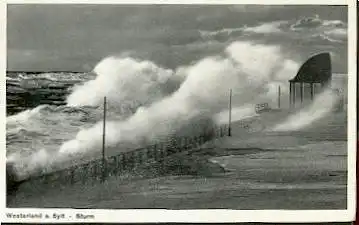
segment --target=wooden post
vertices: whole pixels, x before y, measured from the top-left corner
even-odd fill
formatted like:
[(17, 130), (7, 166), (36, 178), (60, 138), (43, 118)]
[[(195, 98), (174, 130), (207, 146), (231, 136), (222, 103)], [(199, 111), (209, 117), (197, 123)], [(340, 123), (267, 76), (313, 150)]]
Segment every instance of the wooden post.
[(300, 86), (300, 92), (301, 104), (303, 104), (303, 84), (301, 81)]
[(103, 114), (103, 134), (102, 151), (102, 182), (106, 181), (105, 180), (106, 173), (105, 162), (105, 146), (106, 124), (106, 97), (104, 97)]
[(314, 83), (310, 83), (310, 88), (311, 98), (312, 102), (314, 98)]
[(159, 153), (160, 157), (159, 157), (162, 161), (164, 157), (165, 157), (163, 149), (161, 145), (159, 145), (158, 148)]
[(296, 96), (296, 84), (294, 81), (293, 86), (293, 102), (292, 103), (294, 108), (295, 108)]
[(290, 85), (289, 90), (289, 108), (293, 107), (292, 106), (292, 82), (289, 82)]
[(151, 155), (150, 148), (148, 145), (146, 148), (146, 158), (147, 160), (151, 158)]
[(88, 173), (89, 165), (88, 164), (84, 164), (86, 165), (82, 166), (82, 175), (81, 173), (82, 177), (82, 183), (85, 184), (86, 182), (87, 177)]
[(118, 156), (115, 156), (114, 159), (114, 175), (118, 175), (119, 169), (119, 168), (118, 165), (119, 167)]
[(90, 168), (91, 182), (92, 180), (91, 184), (94, 185), (96, 183), (97, 179), (96, 169), (95, 164), (94, 162), (90, 162)]
[(70, 183), (73, 184), (75, 183), (75, 170), (72, 168), (71, 167), (70, 174)]
[(228, 130), (228, 136), (229, 136), (233, 135), (231, 133), (231, 118), (232, 114), (231, 116), (232, 106), (232, 89), (230, 89), (229, 100), (229, 115)]
[(157, 145), (155, 143), (153, 146), (153, 150), (154, 160), (157, 161), (158, 161), (159, 157), (158, 159)]
[(138, 154), (139, 164), (142, 164), (143, 162), (143, 151), (138, 151)]
[(278, 89), (278, 107), (280, 110), (281, 104), (281, 88), (279, 84)]
[(168, 145), (165, 143), (159, 143), (161, 149), (163, 149), (163, 152), (164, 156), (169, 156), (170, 155), (168, 149)]
[(127, 169), (127, 160), (126, 155), (124, 152), (122, 155), (122, 164), (121, 162), (122, 166), (122, 171), (128, 170)]
[(131, 165), (131, 169), (134, 169), (135, 168), (136, 160), (135, 151), (131, 151), (130, 153)]

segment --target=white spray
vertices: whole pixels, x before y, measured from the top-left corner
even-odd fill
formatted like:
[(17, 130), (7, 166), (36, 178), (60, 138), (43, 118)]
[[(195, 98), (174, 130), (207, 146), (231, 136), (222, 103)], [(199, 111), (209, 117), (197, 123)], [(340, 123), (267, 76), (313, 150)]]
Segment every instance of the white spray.
[[(101, 105), (104, 96), (108, 97), (110, 105), (115, 107), (127, 102), (134, 105), (134, 112), (127, 117), (119, 120), (110, 118), (107, 122), (106, 131), (106, 143), (108, 147), (112, 147), (128, 143), (133, 144), (144, 143), (175, 132), (185, 124), (193, 123), (202, 118), (211, 118), (215, 115), (228, 109), (228, 90), (233, 89), (233, 107), (238, 109), (238, 120), (249, 113), (241, 113), (241, 107), (248, 108), (258, 101), (275, 99), (278, 84), (286, 83), (289, 78), (293, 76), (298, 68), (296, 63), (286, 58), (279, 47), (245, 42), (234, 42), (225, 49), (224, 56), (207, 57), (190, 66), (181, 66), (175, 71), (161, 68), (153, 63), (146, 61), (142, 62), (129, 58), (121, 58), (111, 57), (99, 62), (94, 71), (97, 75), (96, 79), (89, 81), (82, 85), (75, 88), (72, 94), (68, 97), (67, 102), (69, 106), (80, 106), (87, 105), (94, 106)], [(61, 146), (58, 152), (49, 154), (39, 154), (52, 158), (41, 159), (46, 162), (73, 160), (79, 155), (101, 151), (102, 140), (102, 120), (90, 128), (80, 130), (74, 139), (66, 142)], [(168, 84), (173, 84), (172, 88), (168, 89)], [(118, 147), (116, 151), (122, 151)]]
[(338, 100), (338, 95), (335, 94), (331, 89), (327, 89), (317, 96), (311, 104), (298, 112), (290, 116), (283, 122), (277, 125), (269, 130), (276, 131), (292, 131), (300, 129), (306, 127), (310, 125), (314, 122), (322, 118), (331, 112)]
[[(272, 83), (283, 82), (283, 74), (293, 74), (297, 67), (295, 63), (284, 58), (279, 47), (252, 44), (247, 42), (234, 42), (225, 51), (226, 57), (208, 57), (189, 67), (182, 67), (174, 76), (186, 77), (184, 81), (176, 92), (146, 107), (141, 107), (130, 117), (122, 121), (111, 121), (107, 123), (106, 137), (108, 146), (114, 146), (120, 143), (127, 142), (131, 143), (144, 141), (168, 134), (178, 129), (185, 123), (195, 118), (202, 117), (211, 117), (227, 108), (228, 100), (228, 90), (233, 88), (234, 98), (234, 105), (244, 105), (254, 101), (259, 98), (267, 97), (269, 99), (273, 99), (272, 92)], [(60, 147), (60, 152), (67, 153), (94, 151), (99, 151), (101, 145), (102, 121), (91, 128), (80, 131), (76, 138), (65, 143)], [(99, 65), (101, 69), (101, 76), (105, 76), (105, 66)], [(114, 69), (109, 69), (112, 77)], [(80, 95), (75, 91), (72, 96)], [(116, 90), (116, 94), (123, 95)]]

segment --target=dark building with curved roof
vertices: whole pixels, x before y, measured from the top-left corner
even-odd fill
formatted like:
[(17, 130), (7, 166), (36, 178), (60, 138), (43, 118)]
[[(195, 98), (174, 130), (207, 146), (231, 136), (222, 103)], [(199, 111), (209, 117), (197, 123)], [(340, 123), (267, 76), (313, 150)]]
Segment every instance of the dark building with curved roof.
[(296, 87), (298, 83), (300, 86), (300, 97), (302, 103), (303, 101), (303, 88), (304, 84), (310, 84), (310, 91), (311, 99), (315, 98), (314, 97), (314, 84), (320, 84), (324, 88), (330, 85), (331, 80), (332, 76), (331, 62), (330, 53), (326, 52), (324, 53), (320, 53), (313, 56), (306, 61), (300, 68), (297, 74), (293, 79), (289, 80), (290, 84), (290, 106), (295, 105), (296, 95)]

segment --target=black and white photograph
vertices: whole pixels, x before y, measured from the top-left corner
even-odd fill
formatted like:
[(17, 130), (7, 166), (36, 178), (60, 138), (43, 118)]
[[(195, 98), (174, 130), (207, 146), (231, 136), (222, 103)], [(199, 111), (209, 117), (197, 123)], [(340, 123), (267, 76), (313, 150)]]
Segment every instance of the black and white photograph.
[(204, 209), (257, 210), (348, 210), (348, 168), (348, 151), (356, 151), (348, 147), (348, 127), (349, 97), (348, 84), (349, 76), (348, 61), (348, 5), (174, 4), (7, 4), (6, 47), (6, 208), (132, 209), (160, 209), (181, 210)]

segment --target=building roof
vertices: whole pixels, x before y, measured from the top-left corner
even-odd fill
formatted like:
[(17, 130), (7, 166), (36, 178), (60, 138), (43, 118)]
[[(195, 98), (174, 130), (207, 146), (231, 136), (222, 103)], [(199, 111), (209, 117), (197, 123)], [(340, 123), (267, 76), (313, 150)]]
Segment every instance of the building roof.
[(294, 78), (290, 80), (290, 82), (309, 83), (326, 83), (330, 82), (332, 74), (331, 67), (331, 61), (330, 54), (327, 52), (323, 52), (325, 53), (320, 53), (309, 58), (300, 68), (297, 74)]

